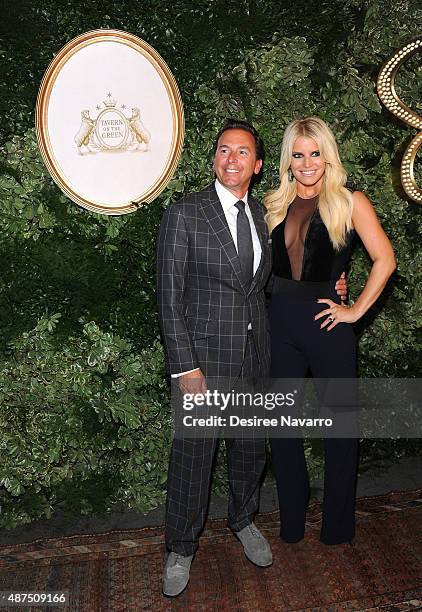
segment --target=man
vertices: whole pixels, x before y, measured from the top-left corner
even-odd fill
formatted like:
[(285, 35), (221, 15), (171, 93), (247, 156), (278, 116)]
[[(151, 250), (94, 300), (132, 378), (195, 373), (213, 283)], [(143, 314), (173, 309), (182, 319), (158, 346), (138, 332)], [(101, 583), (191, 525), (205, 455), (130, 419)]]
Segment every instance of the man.
[[(157, 292), (160, 322), (167, 353), (168, 368), (172, 377), (178, 377), (181, 392), (192, 393), (206, 390), (206, 377), (224, 377), (232, 379), (268, 376), (270, 353), (264, 290), (271, 268), (269, 238), (261, 204), (247, 193), (252, 179), (261, 171), (264, 153), (262, 141), (255, 129), (245, 121), (229, 120), (217, 135), (213, 165), (216, 181), (200, 192), (191, 194), (170, 206), (164, 213), (159, 235), (157, 257)], [(206, 517), (209, 495), (212, 466), (216, 448), (216, 439), (175, 439), (171, 451), (168, 480), (165, 537), (168, 554), (163, 574), (163, 593), (168, 596), (178, 596), (188, 584), (190, 567)], [(258, 509), (260, 479), (265, 465), (265, 439), (228, 439), (226, 443), (230, 494), (228, 514), (229, 525), (243, 546), (246, 557), (257, 566), (264, 567), (272, 564), (272, 554), (268, 543), (252, 521)]]
[[(218, 133), (213, 167), (218, 180), (200, 192), (192, 194), (170, 206), (164, 213), (159, 236), (157, 265), (159, 316), (167, 352), (169, 370), (172, 376), (179, 375), (180, 388), (186, 392), (205, 390), (207, 376), (232, 378), (267, 375), (269, 367), (269, 343), (265, 305), (264, 289), (271, 268), (268, 235), (261, 204), (247, 194), (252, 177), (260, 172), (263, 159), (263, 143), (255, 129), (245, 122), (230, 120)], [(212, 466), (216, 445), (216, 439), (174, 439), (170, 460), (166, 512), (166, 544), (169, 551), (163, 578), (164, 595), (177, 596), (188, 583), (190, 566), (206, 518)], [(271, 550), (266, 540), (254, 525), (253, 518), (258, 509), (259, 483), (265, 464), (265, 440), (226, 440), (230, 488), (229, 525), (242, 543), (247, 557), (258, 566), (269, 566), (272, 562)]]

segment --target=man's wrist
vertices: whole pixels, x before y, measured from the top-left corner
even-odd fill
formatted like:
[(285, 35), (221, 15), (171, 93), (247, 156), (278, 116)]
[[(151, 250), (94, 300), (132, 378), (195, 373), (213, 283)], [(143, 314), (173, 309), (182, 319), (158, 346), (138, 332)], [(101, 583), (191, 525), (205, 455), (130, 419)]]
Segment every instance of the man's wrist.
[(172, 374), (171, 375), (172, 378), (179, 378), (184, 375), (193, 372), (197, 371), (201, 368), (196, 368), (186, 371), (180, 373)]

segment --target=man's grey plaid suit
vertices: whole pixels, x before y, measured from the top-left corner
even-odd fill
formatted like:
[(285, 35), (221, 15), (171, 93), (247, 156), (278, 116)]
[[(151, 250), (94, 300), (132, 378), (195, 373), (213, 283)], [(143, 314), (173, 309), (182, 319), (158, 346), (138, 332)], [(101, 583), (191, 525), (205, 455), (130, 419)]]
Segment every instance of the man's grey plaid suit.
[[(264, 289), (271, 267), (271, 259), (267, 228), (264, 220), (262, 205), (249, 195), (248, 202), (261, 245), (262, 252), (260, 264), (249, 287), (243, 287), (240, 261), (217, 193), (213, 184), (200, 192), (194, 193), (171, 205), (164, 213), (159, 234), (157, 257), (157, 292), (160, 322), (166, 347), (168, 370), (173, 375), (200, 367), (205, 377), (223, 377), (235, 379), (241, 376), (268, 376), (270, 356), (269, 338)], [(185, 556), (193, 554), (197, 548), (199, 535), (204, 525), (208, 502), (211, 473), (216, 444), (214, 439), (174, 439), (170, 460), (167, 495), (166, 544), (169, 549)], [(229, 524), (236, 532), (251, 523), (258, 506), (259, 482), (265, 462), (265, 440), (226, 440), (230, 489)], [(248, 332), (249, 322), (252, 326), (253, 343)]]

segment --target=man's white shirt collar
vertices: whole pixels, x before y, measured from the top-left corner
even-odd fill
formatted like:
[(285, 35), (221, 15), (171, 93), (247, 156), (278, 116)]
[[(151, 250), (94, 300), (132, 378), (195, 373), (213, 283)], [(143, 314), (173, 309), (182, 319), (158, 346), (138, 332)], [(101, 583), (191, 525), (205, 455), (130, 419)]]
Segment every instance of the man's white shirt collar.
[(230, 191), (226, 188), (216, 179), (215, 184), (216, 191), (222, 205), (224, 212), (226, 212), (229, 210), (240, 200), (244, 201), (247, 206), (248, 202), (248, 191), (242, 198), (238, 198)]

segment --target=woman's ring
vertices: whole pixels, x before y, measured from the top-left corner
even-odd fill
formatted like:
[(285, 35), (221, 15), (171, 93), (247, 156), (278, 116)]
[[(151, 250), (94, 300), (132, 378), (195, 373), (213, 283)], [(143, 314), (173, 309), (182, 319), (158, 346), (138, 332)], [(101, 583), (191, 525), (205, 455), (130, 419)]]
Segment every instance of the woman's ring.
[(333, 316), (329, 316), (328, 318), (329, 322), (333, 322), (334, 321), (334, 317)]

